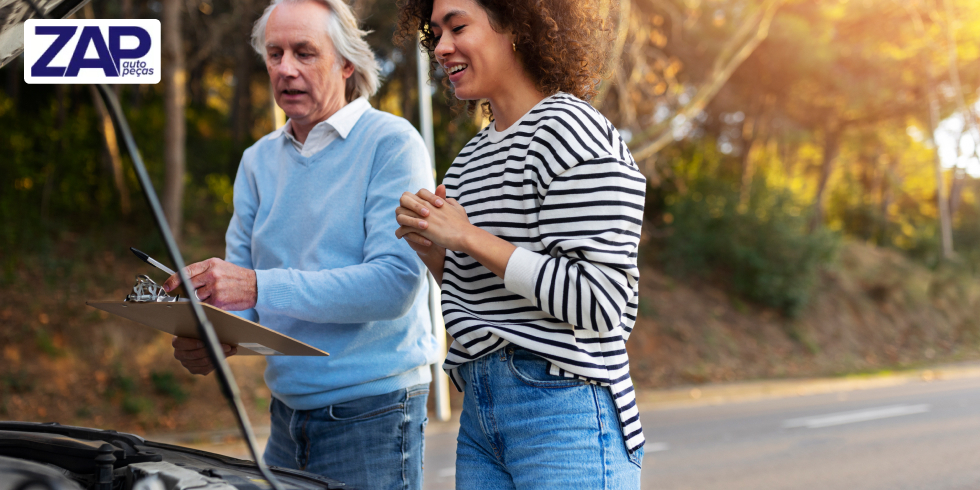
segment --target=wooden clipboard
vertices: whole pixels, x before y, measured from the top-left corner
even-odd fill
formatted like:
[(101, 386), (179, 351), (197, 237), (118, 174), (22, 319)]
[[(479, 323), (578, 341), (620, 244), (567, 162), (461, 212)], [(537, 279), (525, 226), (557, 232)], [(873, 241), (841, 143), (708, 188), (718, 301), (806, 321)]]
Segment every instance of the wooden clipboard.
[[(327, 356), (328, 353), (270, 329), (207, 304), (201, 304), (207, 317), (213, 325), (218, 338), (222, 343), (238, 347), (238, 355)], [(172, 302), (149, 302), (143, 303), (120, 301), (86, 301), (87, 305), (136, 322), (149, 327), (178, 336), (199, 339), (196, 322), (193, 315), (190, 303), (186, 301)]]

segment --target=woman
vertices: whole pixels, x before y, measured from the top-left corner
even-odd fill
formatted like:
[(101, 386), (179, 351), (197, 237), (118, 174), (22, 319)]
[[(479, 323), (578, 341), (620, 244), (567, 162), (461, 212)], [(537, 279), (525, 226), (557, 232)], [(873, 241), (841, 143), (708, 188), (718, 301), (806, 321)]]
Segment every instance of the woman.
[(447, 329), (454, 339), (445, 366), (457, 387), (465, 393), (457, 451), (456, 488), (560, 488), (574, 482), (575, 488), (639, 488), (643, 439), (629, 374), (625, 342), (635, 321), (638, 284), (637, 253), (646, 183), (615, 128), (583, 99), (592, 96), (603, 66), (603, 34), (590, 27), (602, 25), (595, 2), (571, 0), (402, 0), (401, 35), (417, 37), (445, 72), (458, 100), (481, 101), (493, 120), (463, 148), (434, 195), (426, 190), (403, 194), (397, 211), (398, 237), (406, 239), (442, 286), (442, 300)]

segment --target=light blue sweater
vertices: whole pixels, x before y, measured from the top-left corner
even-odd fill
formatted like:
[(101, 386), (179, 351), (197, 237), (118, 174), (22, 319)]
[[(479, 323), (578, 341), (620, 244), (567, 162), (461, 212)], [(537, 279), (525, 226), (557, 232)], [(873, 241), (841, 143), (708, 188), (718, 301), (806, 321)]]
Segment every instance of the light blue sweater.
[(428, 365), (439, 361), (435, 338), (431, 335), (425, 267), (404, 240), (395, 239), (395, 210), (402, 192), (434, 187), (427, 151), (417, 131), (404, 119), (369, 108), (349, 133), (310, 157), (302, 157), (285, 138), (272, 132), (245, 151), (234, 183), (234, 212), (226, 236), (226, 261), (256, 270), (258, 294), (256, 308), (238, 314), (330, 353), (329, 357), (267, 357), (265, 380), (274, 395), (293, 409), (307, 410), (390, 392), (432, 380)]

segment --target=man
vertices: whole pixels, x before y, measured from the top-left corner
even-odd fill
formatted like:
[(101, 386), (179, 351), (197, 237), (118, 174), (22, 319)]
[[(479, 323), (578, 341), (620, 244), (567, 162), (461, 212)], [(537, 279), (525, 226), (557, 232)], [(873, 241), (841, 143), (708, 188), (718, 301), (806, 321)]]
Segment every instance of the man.
[[(366, 99), (378, 89), (377, 64), (349, 7), (341, 0), (274, 0), (254, 26), (251, 44), (265, 60), (277, 103), (290, 119), (284, 127), (264, 137), (245, 152), (234, 185), (234, 213), (226, 235), (226, 261), (214, 258), (186, 267), (201, 301), (239, 314), (330, 353), (329, 357), (269, 357), (265, 378), (274, 396), (271, 406), (272, 432), (264, 455), (268, 464), (320, 473), (359, 488), (421, 488), (422, 441), (431, 363), (439, 361), (435, 339), (430, 332), (424, 267), (410, 247), (395, 238), (396, 222), (391, 219), (402, 192), (434, 187), (427, 153), (419, 134), (406, 120), (372, 109)], [(213, 368), (199, 340), (174, 338), (175, 357), (192, 373), (207, 375)], [(169, 292), (180, 284), (174, 275), (163, 285)], [(233, 355), (236, 349), (224, 345), (226, 355)]]

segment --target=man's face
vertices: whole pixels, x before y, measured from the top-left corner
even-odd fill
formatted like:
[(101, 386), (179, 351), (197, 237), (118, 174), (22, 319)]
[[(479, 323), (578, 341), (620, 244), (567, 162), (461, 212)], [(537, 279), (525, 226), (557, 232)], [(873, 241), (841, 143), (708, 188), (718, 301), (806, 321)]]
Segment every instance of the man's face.
[(273, 10), (267, 23), (265, 32), (266, 44), (266, 65), (274, 92), (275, 101), (295, 124), (311, 126), (326, 119), (346, 104), (345, 93), (346, 79), (352, 75), (354, 68), (349, 62), (338, 58), (333, 44), (326, 31), (327, 21), (332, 14), (327, 7), (315, 0), (298, 3), (281, 3)]

